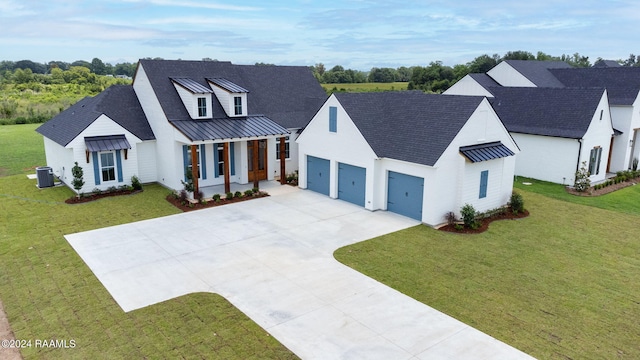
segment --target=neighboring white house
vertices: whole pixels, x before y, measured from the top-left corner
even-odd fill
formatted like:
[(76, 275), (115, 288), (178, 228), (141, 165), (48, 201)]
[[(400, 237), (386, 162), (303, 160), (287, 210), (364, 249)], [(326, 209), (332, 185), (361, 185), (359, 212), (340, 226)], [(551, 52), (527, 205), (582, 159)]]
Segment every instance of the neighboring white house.
[[(605, 165), (604, 173), (611, 173), (632, 168), (635, 159), (640, 158), (640, 146), (635, 145), (640, 139), (639, 131), (640, 125), (640, 68), (615, 66), (614, 62), (601, 62), (602, 66), (587, 68), (573, 68), (566, 63), (554, 61), (536, 61), (508, 60), (499, 64), (485, 74), (469, 74), (444, 92), (449, 95), (483, 95), (493, 98), (496, 88), (550, 88), (563, 90), (544, 95), (544, 91), (535, 96), (548, 96), (544, 101), (549, 105), (540, 105), (551, 113), (546, 117), (555, 118), (556, 122), (549, 122), (544, 125), (552, 130), (560, 125), (576, 124), (575, 131), (583, 133), (587, 140), (581, 140), (582, 144), (594, 142), (602, 149), (594, 151), (594, 159)], [(516, 135), (510, 124), (526, 121), (513, 114), (512, 118), (500, 114), (501, 118), (523, 151), (519, 158), (515, 173), (558, 183), (572, 184), (575, 172), (575, 166), (568, 166), (572, 162), (564, 155), (559, 159), (545, 163), (540, 161), (538, 156), (528, 156), (526, 149), (533, 146), (554, 155), (559, 153), (554, 150), (558, 141), (564, 145), (562, 154), (572, 153), (576, 162), (591, 161), (591, 153), (578, 155), (579, 147), (566, 145), (567, 140), (561, 140), (565, 135), (553, 136), (557, 139), (534, 136), (540, 134)], [(595, 99), (590, 100), (586, 112), (581, 115), (583, 119), (600, 119), (600, 111), (604, 120), (610, 117), (611, 129), (607, 126), (594, 126), (587, 129), (584, 122), (575, 117), (580, 111), (561, 93), (565, 90), (570, 92), (577, 88), (606, 90), (608, 104), (603, 108), (603, 101), (598, 100), (599, 104), (594, 112)], [(560, 106), (573, 111), (572, 121), (554, 115), (549, 106)], [(592, 182), (603, 181), (605, 175), (599, 167), (591, 162)], [(524, 113), (527, 121), (536, 122), (534, 114), (529, 114), (527, 99), (524, 99), (518, 110)], [(565, 100), (561, 103), (553, 100), (551, 96), (562, 96)], [(603, 133), (596, 133), (600, 128)]]
[(444, 215), (450, 211), (458, 213), (464, 204), (472, 204), (479, 212), (506, 205), (512, 192), (515, 158), (518, 148), (485, 97), (428, 95), (419, 91), (373, 93), (336, 93), (331, 96), (315, 115), (297, 139), (299, 151), (300, 187), (312, 190), (374, 210), (383, 209), (414, 218), (432, 226), (445, 222)]
[(584, 163), (591, 174), (590, 179), (593, 183), (604, 181), (610, 161), (610, 146), (614, 132), (612, 127), (606, 90), (600, 88), (586, 89), (499, 87), (490, 89), (494, 97), (490, 99), (494, 109), (518, 145), (521, 151), (517, 158), (515, 171), (516, 175), (529, 177), (562, 184), (573, 185), (575, 178), (575, 174)]
[(113, 86), (92, 98), (86, 98), (61, 113), (37, 129), (44, 137), (47, 163), (64, 183), (70, 186), (72, 178), (70, 170), (76, 160), (83, 167), (85, 184), (81, 192), (129, 184), (134, 174), (143, 182), (158, 182), (171, 189), (181, 189), (189, 171), (198, 187), (235, 183), (245, 183), (276, 178), (297, 170), (298, 159), (295, 139), (299, 131), (314, 114), (326, 98), (326, 94), (308, 67), (235, 65), (228, 62), (195, 61), (140, 60), (132, 86)]

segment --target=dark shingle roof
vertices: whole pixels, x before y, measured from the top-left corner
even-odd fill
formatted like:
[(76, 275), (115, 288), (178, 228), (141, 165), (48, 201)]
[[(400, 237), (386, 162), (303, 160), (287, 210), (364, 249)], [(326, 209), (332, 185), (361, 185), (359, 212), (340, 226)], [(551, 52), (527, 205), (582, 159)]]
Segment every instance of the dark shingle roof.
[(113, 85), (94, 97), (86, 97), (51, 119), (36, 129), (37, 132), (63, 146), (67, 145), (100, 116), (104, 114), (124, 128), (142, 140), (151, 140), (156, 139), (146, 118), (136, 95), (131, 85)]
[(265, 136), (282, 135), (289, 134), (288, 130), (264, 116), (251, 116), (244, 118), (226, 118), (203, 120), (178, 120), (170, 122), (186, 136), (193, 141), (232, 139), (254, 137)]
[(606, 88), (608, 93), (610, 103), (614, 105), (631, 105), (637, 97), (640, 90), (640, 67), (614, 67), (610, 68), (588, 68), (554, 69), (549, 71), (567, 87), (593, 87)]
[(491, 87), (496, 87), (501, 86), (495, 80), (485, 73), (470, 73), (468, 75), (486, 89), (490, 88)]
[(605, 89), (533, 88), (499, 87), (489, 89), (496, 97), (490, 100), (496, 112), (509, 132), (579, 139), (583, 137), (589, 126)]
[(338, 93), (334, 94), (378, 157), (389, 158), (433, 166), (484, 98), (476, 96), (452, 96), (425, 94), (419, 91), (404, 91), (400, 92), (356, 93)]
[(568, 63), (561, 61), (543, 61), (521, 60), (506, 60), (507, 63), (523, 75), (537, 86), (540, 87), (563, 87), (565, 86), (548, 71), (553, 69), (572, 68)]
[[(250, 115), (262, 114), (285, 128), (301, 128), (308, 122), (326, 99), (326, 94), (308, 67), (294, 66), (270, 66), (234, 65), (228, 62), (200, 61), (140, 60), (140, 64), (146, 73), (165, 114), (170, 121), (183, 120), (190, 120), (189, 115), (171, 82), (169, 77), (186, 77), (194, 80), (204, 86), (208, 86), (206, 79), (223, 78), (249, 91), (247, 98), (248, 111)], [(218, 102), (213, 101), (213, 118), (227, 116)]]
[(623, 65), (620, 65), (617, 61), (613, 60), (607, 60), (599, 59), (601, 60), (597, 60), (593, 65), (593, 67), (599, 68), (602, 67), (620, 67)]

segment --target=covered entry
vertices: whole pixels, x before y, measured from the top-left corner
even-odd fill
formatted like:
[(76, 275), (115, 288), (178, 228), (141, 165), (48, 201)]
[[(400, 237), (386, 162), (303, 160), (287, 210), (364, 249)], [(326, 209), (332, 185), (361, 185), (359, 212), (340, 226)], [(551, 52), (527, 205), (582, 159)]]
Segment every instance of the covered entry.
[(340, 163), (339, 162), (338, 171), (338, 198), (360, 206), (365, 206), (366, 176), (366, 169), (361, 167)]
[(424, 189), (424, 179), (420, 177), (389, 171), (388, 175), (387, 210), (393, 212), (418, 220), (422, 220), (423, 197)]
[(307, 155), (307, 188), (325, 195), (329, 196), (330, 188), (330, 162), (329, 160)]

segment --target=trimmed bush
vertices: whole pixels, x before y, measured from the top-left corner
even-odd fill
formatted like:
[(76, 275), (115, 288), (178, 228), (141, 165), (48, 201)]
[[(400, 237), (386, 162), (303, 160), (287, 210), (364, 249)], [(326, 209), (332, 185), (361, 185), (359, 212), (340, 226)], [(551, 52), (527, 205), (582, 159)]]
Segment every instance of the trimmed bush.
[(131, 177), (131, 185), (134, 190), (142, 190), (142, 185), (138, 177), (134, 175), (134, 176)]
[(215, 202), (219, 202), (221, 198), (221, 195), (219, 194), (214, 194), (212, 198)]
[(233, 199), (234, 194), (231, 192), (227, 192), (226, 195), (226, 199), (229, 200)]
[(465, 226), (473, 229), (476, 223), (476, 218), (477, 214), (475, 208), (470, 204), (466, 204), (462, 207), (461, 212), (462, 220)]
[(240, 191), (236, 191), (234, 194), (234, 197), (239, 198), (243, 197), (242, 196), (242, 193)]
[(521, 212), (524, 212), (524, 200), (521, 194), (517, 193), (518, 192), (513, 192), (510, 198), (510, 202), (509, 202), (511, 209), (514, 214), (517, 214)]
[(253, 190), (249, 189), (250, 190), (246, 190), (244, 193), (244, 195), (248, 197), (253, 195), (254, 194)]

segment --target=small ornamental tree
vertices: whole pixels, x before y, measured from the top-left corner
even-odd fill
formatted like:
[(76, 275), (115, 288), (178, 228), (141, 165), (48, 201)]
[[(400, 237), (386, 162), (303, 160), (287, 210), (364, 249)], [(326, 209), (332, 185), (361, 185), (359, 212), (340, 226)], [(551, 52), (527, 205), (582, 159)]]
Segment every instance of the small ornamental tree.
[(579, 192), (583, 192), (590, 188), (590, 173), (587, 168), (587, 164), (585, 160), (582, 164), (582, 167), (576, 172), (575, 176), (574, 189)]
[(181, 181), (182, 184), (184, 188), (187, 192), (194, 192), (194, 188), (193, 175), (191, 171), (190, 172), (188, 168), (185, 169), (186, 183), (185, 181)]
[(463, 220), (465, 227), (471, 228), (475, 228), (476, 226), (476, 218), (477, 214), (475, 208), (470, 204), (466, 204), (462, 207), (461, 212), (462, 220)]
[(83, 179), (83, 170), (76, 161), (74, 166), (71, 170), (73, 178), (72, 183), (73, 188), (75, 189), (79, 196), (81, 190), (85, 183)]

